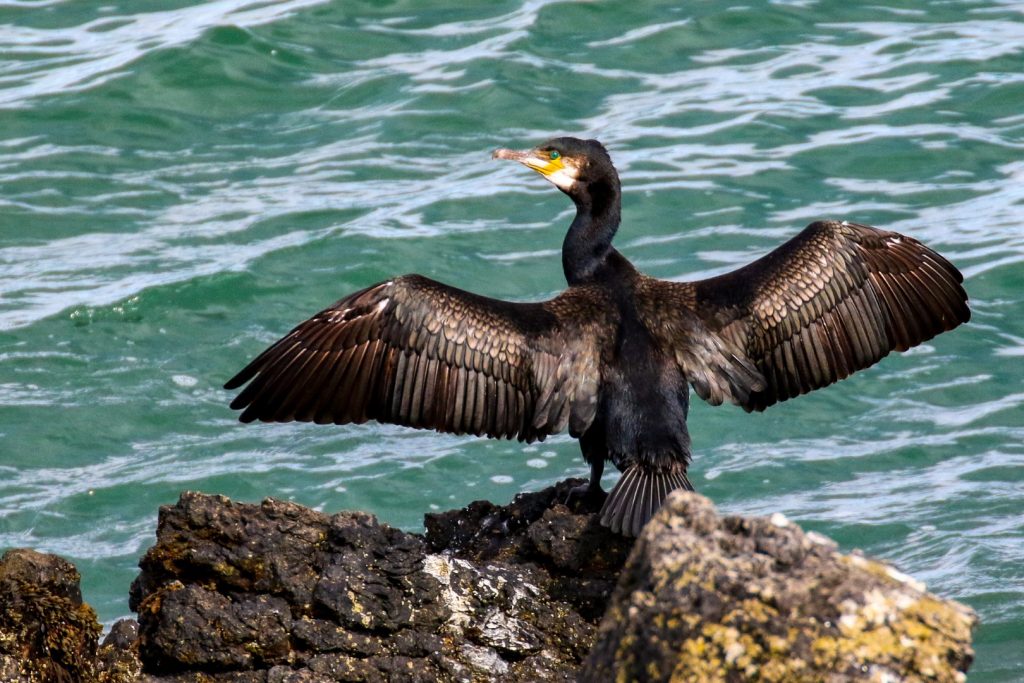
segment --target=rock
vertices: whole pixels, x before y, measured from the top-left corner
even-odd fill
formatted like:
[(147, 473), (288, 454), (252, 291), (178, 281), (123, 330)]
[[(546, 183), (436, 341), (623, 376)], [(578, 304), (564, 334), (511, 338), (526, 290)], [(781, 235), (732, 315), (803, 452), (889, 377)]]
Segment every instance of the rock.
[(43, 681), (63, 682), (90, 681), (97, 679), (96, 660), (97, 640), (101, 630), (93, 609), (82, 602), (79, 574), (72, 564), (59, 557), (26, 549), (13, 549), (6, 552), (0, 560), (0, 680), (13, 683)]
[(235, 503), (223, 497), (185, 492), (176, 505), (161, 508), (156, 543), (140, 561), (142, 571), (131, 588), (131, 606), (139, 615), (138, 651), (149, 682), (167, 683), (198, 674), (211, 681), (465, 681), (495, 678), (511, 681), (572, 680), (588, 650), (631, 543), (597, 525), (593, 513), (561, 506), (575, 480), (532, 494), (523, 494), (505, 508), (477, 502), (465, 510), (427, 516), (427, 537), (396, 530), (363, 513), (345, 512), (330, 516), (293, 504), (269, 499), (258, 505)]
[(209, 670), (232, 669), (246, 670), (286, 662), (290, 651), (289, 632), (292, 621), (288, 604), (282, 598), (266, 595), (226, 595), (198, 585), (175, 582), (160, 593), (160, 607), (143, 620), (142, 644), (145, 648), (146, 662), (156, 669), (188, 669)]
[(855, 555), (841, 555), (825, 536), (804, 532), (780, 515), (764, 518), (720, 517), (706, 499), (692, 493), (675, 493), (635, 543), (600, 527), (593, 510), (564, 504), (576, 479), (533, 493), (522, 494), (506, 507), (478, 501), (465, 509), (426, 516), (426, 536), (402, 532), (357, 511), (328, 515), (271, 498), (258, 505), (235, 503), (223, 497), (184, 492), (176, 505), (161, 508), (156, 543), (143, 557), (129, 597), (139, 620), (120, 620), (98, 647), (99, 626), (90, 607), (82, 602), (77, 571), (63, 559), (26, 550), (9, 551), (0, 561), (0, 681), (112, 683), (297, 683), (362, 682), (691, 680), (696, 681), (960, 681), (971, 660), (970, 637), (975, 618), (968, 608), (933, 597), (919, 583), (883, 564)]
[(806, 534), (778, 513), (770, 518), (720, 517), (708, 500), (691, 492), (675, 492), (637, 540), (580, 676), (580, 681), (645, 680), (741, 681), (755, 679), (765, 681), (962, 681), (973, 656), (969, 641), (976, 618), (968, 607), (927, 594), (922, 585), (887, 565), (856, 555), (844, 555), (819, 534)]
[(97, 654), (98, 683), (131, 683), (137, 680), (141, 674), (141, 662), (138, 655), (138, 623), (133, 619), (121, 619), (114, 624), (102, 643)]

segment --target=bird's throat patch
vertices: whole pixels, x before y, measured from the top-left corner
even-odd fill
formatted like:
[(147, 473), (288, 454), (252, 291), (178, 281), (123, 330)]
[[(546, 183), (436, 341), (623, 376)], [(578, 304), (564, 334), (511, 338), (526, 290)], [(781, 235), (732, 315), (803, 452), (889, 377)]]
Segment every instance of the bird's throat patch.
[(527, 164), (561, 190), (568, 191), (576, 182), (579, 176), (579, 169), (572, 159), (567, 160), (564, 156), (557, 159), (540, 159), (532, 160)]

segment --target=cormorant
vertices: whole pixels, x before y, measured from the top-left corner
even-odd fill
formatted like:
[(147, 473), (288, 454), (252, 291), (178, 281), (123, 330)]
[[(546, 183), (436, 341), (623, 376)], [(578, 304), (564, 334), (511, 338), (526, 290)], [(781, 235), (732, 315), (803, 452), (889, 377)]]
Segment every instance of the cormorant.
[(496, 150), (492, 157), (518, 161), (542, 175), (572, 199), (577, 211), (563, 242), (562, 263), (568, 288), (554, 299), (537, 303), (512, 303), (467, 292), (418, 275), (403, 275), (351, 294), (302, 323), (252, 361), (225, 385), (228, 390), (250, 383), (231, 403), (243, 422), (296, 420), (339, 424), (372, 420), (447, 432), (533, 441), (566, 429), (577, 439), (591, 471), (589, 484), (578, 492), (600, 500), (603, 465), (609, 459), (623, 473), (601, 507), (601, 522), (616, 532), (636, 536), (672, 489), (693, 489), (686, 475), (692, 451), (686, 424), (690, 388), (714, 406), (729, 400), (751, 412), (828, 385), (878, 361), (893, 350), (903, 351), (970, 319), (961, 273), (944, 258), (911, 237), (845, 221), (817, 221), (769, 254), (733, 272), (692, 283), (663, 281), (642, 274), (610, 244), (620, 224), (620, 180), (607, 151), (598, 141), (561, 136), (528, 151)]

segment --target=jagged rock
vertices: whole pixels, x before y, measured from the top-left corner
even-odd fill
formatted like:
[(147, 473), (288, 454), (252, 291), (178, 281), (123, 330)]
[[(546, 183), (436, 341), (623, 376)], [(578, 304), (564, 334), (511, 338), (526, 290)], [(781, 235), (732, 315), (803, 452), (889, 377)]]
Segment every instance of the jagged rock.
[(269, 499), (258, 505), (234, 503), (224, 497), (185, 492), (177, 505), (161, 508), (156, 543), (141, 560), (142, 571), (131, 588), (131, 607), (139, 613), (138, 650), (150, 682), (174, 682), (187, 673), (203, 674), (210, 681), (463, 681), (497, 678), (511, 681), (572, 680), (587, 651), (631, 542), (598, 526), (592, 514), (562, 506), (573, 480), (534, 494), (523, 494), (505, 508), (479, 502), (462, 511), (428, 516), (426, 538), (391, 528), (363, 513), (345, 512), (330, 516), (293, 504)]
[(59, 557), (26, 549), (13, 549), (6, 552), (0, 560), (0, 680), (12, 683), (95, 681), (97, 640), (101, 629), (93, 609), (82, 602), (79, 574), (72, 564)]
[(131, 683), (138, 680), (141, 673), (141, 662), (138, 655), (138, 623), (133, 619), (121, 619), (114, 624), (102, 643), (97, 654), (98, 683)]
[(709, 502), (693, 493), (675, 493), (635, 544), (600, 527), (593, 511), (564, 505), (575, 479), (535, 493), (522, 494), (506, 507), (478, 501), (461, 510), (427, 516), (425, 537), (391, 528), (364, 513), (323, 514), (298, 505), (269, 499), (258, 505), (235, 503), (223, 497), (189, 493), (161, 510), (156, 543), (140, 561), (141, 572), (131, 588), (130, 603), (139, 619), (118, 621), (98, 649), (96, 615), (81, 600), (77, 572), (65, 560), (20, 549), (0, 559), (0, 680), (7, 682), (164, 683), (277, 683), (485, 681), (572, 681), (645, 680), (740, 681), (961, 680), (971, 659), (970, 636), (975, 617), (968, 609), (925, 593), (922, 586), (887, 566), (856, 555), (842, 556), (824, 536), (803, 532), (779, 515), (768, 518), (719, 517)]
[(584, 681), (647, 680), (828, 682), (857, 681), (963, 681), (973, 655), (969, 642), (976, 617), (968, 607), (932, 596), (917, 582), (889, 566), (857, 555), (841, 555), (827, 538), (803, 531), (777, 513), (770, 518), (719, 517), (709, 500), (692, 493), (675, 492), (637, 540), (579, 680)]

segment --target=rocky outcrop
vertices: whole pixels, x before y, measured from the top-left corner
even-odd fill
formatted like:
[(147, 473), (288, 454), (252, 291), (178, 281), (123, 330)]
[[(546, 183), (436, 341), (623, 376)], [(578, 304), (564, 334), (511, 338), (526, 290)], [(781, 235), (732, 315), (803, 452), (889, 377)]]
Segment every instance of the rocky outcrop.
[(425, 538), (382, 525), (372, 516), (354, 511), (327, 515), (290, 503), (267, 499), (260, 505), (235, 503), (221, 497), (186, 492), (175, 506), (161, 508), (156, 543), (141, 560), (142, 572), (131, 588), (131, 607), (139, 613), (139, 655), (152, 681), (175, 680), (178, 674), (201, 672), (218, 681), (416, 681), (501, 679), (510, 681), (573, 680), (591, 642), (631, 543), (599, 527), (592, 515), (574, 512), (558, 502), (566, 498), (571, 482), (534, 494), (524, 494), (506, 508), (479, 502), (462, 511), (429, 516)]
[(580, 681), (649, 680), (821, 682), (862, 681), (963, 681), (973, 655), (970, 645), (975, 616), (966, 606), (928, 594), (920, 583), (890, 567), (857, 554), (844, 555), (836, 551), (834, 543), (819, 534), (805, 533), (778, 513), (770, 518), (719, 517), (709, 500), (695, 494), (673, 495), (642, 533), (628, 561), (593, 648), (581, 672)]
[[(82, 601), (79, 573), (72, 564), (59, 557), (26, 549), (11, 549), (0, 558), (0, 681), (7, 683), (76, 683), (80, 681), (119, 683), (135, 680), (140, 667), (138, 659), (131, 654), (130, 647), (98, 651), (97, 642), (101, 629), (93, 609)], [(122, 667), (116, 663), (119, 658), (126, 660)]]
[(479, 501), (461, 510), (426, 516), (426, 535), (410, 534), (384, 525), (365, 513), (325, 514), (271, 498), (256, 506), (198, 493), (184, 493), (176, 505), (161, 508), (156, 543), (143, 557), (129, 600), (139, 619), (117, 622), (99, 647), (95, 615), (81, 602), (77, 572), (60, 558), (13, 550), (0, 563), (0, 680), (32, 681), (300, 683), (338, 681), (567, 681), (652, 680), (734, 681), (959, 680), (970, 661), (971, 611), (925, 593), (919, 584), (886, 566), (856, 555), (841, 555), (825, 537), (804, 533), (783, 518), (719, 517), (707, 500), (692, 493), (675, 493), (635, 543), (600, 528), (593, 511), (565, 506), (572, 480), (536, 493), (521, 494), (507, 507)]
[(74, 681), (94, 678), (97, 641), (100, 630), (94, 611), (82, 601), (78, 572), (70, 563), (56, 556), (41, 554), (25, 548), (7, 551), (0, 560), (0, 647), (0, 680), (13, 682), (46, 681)]

